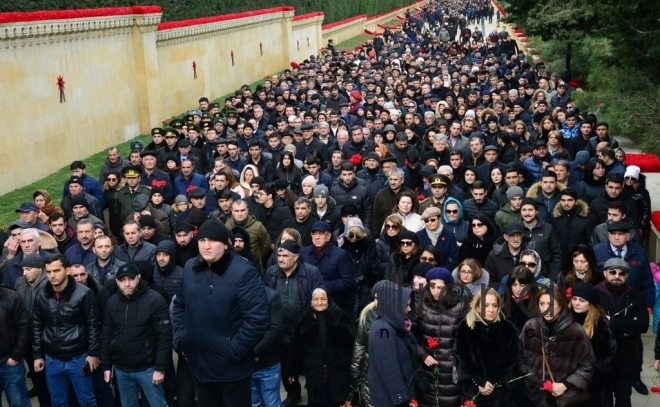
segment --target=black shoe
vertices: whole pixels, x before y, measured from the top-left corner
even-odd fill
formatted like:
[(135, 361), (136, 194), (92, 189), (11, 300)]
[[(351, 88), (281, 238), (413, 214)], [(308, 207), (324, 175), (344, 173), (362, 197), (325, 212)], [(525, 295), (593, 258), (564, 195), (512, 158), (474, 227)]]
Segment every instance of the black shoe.
[(649, 394), (648, 387), (640, 380), (633, 382), (633, 388), (640, 394), (644, 395), (648, 395)]
[(33, 386), (28, 392), (28, 396), (29, 398), (33, 398), (37, 396), (38, 395), (38, 391), (37, 391), (36, 387)]
[(292, 407), (298, 403), (301, 402), (302, 399), (300, 395), (294, 396), (289, 395), (283, 402), (282, 405), (284, 407)]

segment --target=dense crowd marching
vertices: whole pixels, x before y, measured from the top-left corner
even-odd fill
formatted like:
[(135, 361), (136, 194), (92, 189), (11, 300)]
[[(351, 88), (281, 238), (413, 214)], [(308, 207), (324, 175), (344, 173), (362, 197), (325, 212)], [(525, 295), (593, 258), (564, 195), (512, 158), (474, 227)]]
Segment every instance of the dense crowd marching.
[[(0, 387), (11, 406), (30, 406), (32, 396), (43, 406), (290, 406), (301, 403), (303, 374), (309, 406), (622, 406), (630, 406), (632, 389), (649, 394), (642, 380), (642, 342), (656, 298), (654, 278), (660, 287), (660, 268), (651, 263), (644, 249), (650, 230), (650, 198), (639, 167), (629, 164), (605, 122), (577, 109), (571, 101), (572, 88), (538, 62), (529, 60), (503, 27), (488, 34), (471, 25), (501, 17), (488, 1), (432, 1), (417, 16), (409, 13), (400, 31), (388, 29), (351, 53), (336, 49), (331, 39), (324, 51), (259, 84), (254, 92), (246, 85), (221, 104), (200, 97), (198, 109), (151, 131), (152, 143), (133, 142), (127, 159), (112, 147), (96, 179), (82, 161), (74, 161), (58, 207), (52, 191), (38, 190), (16, 210), (18, 217), (1, 237), (0, 340)], [(654, 369), (660, 369), (660, 339), (656, 339)], [(33, 387), (28, 391), (25, 365)], [(288, 396), (281, 401), (281, 384)]]

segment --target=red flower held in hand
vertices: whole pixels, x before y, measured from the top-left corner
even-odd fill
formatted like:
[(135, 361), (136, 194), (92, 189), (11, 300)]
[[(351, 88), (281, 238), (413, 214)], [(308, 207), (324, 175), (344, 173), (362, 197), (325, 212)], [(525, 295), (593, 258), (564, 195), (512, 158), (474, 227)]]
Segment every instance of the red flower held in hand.
[(463, 407), (477, 407), (476, 403), (475, 403), (471, 400), (467, 400), (460, 406)]
[(422, 194), (421, 194), (417, 196), (418, 201), (422, 201), (426, 199), (426, 196)]
[(569, 298), (569, 301), (572, 297), (572, 287), (568, 287), (566, 291), (566, 296), (568, 300)]
[(414, 398), (409, 404), (410, 407), (418, 407), (418, 403)]
[(433, 337), (429, 337), (427, 340), (428, 347), (432, 349), (437, 348), (439, 344), (439, 343), (438, 339)]
[(543, 390), (547, 392), (552, 392), (553, 390), (553, 382), (550, 380), (546, 380), (543, 384)]
[(350, 161), (352, 164), (356, 165), (356, 166), (361, 164), (362, 162), (362, 156), (359, 154), (353, 154), (355, 155), (351, 156)]
[(347, 401), (344, 405), (341, 406), (343, 407), (353, 407), (351, 403)]

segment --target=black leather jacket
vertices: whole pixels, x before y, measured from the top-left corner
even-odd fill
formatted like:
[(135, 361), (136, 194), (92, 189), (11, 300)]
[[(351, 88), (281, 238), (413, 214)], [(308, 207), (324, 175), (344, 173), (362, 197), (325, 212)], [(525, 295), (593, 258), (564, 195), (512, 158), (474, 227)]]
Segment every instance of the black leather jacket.
[(47, 283), (43, 291), (40, 291), (35, 301), (33, 312), (33, 349), (34, 359), (43, 358), (45, 353), (58, 360), (69, 360), (88, 352), (90, 356), (99, 356), (101, 339), (101, 323), (97, 303), (93, 293), (89, 288), (75, 282), (74, 278), (69, 276), (67, 286), (59, 295), (59, 300), (57, 300), (51, 283)]

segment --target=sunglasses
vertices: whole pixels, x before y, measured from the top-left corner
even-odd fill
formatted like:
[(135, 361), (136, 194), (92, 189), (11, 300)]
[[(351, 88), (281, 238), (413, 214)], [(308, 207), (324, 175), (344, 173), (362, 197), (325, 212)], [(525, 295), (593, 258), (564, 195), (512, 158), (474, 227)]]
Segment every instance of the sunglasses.
[(634, 181), (638, 180), (636, 178), (631, 176), (627, 176), (626, 178), (625, 176), (625, 180), (636, 180)]
[(386, 224), (385, 227), (386, 229), (393, 230), (397, 230), (400, 228), (396, 225), (390, 224)]
[(521, 260), (520, 265), (524, 266), (528, 268), (536, 268), (537, 264), (538, 263), (532, 262), (524, 262), (522, 261)]
[(609, 269), (611, 270), (607, 270), (608, 274), (611, 276), (616, 276), (625, 277), (628, 273), (627, 271), (623, 270)]
[(358, 235), (354, 233), (349, 233), (348, 236), (349, 239), (354, 239), (358, 238)]
[(477, 227), (481, 227), (485, 225), (482, 223), (475, 223), (471, 225), (473, 228)]
[(425, 223), (434, 222), (435, 222), (439, 219), (437, 218), (433, 217), (435, 218), (429, 218), (424, 220)]
[(118, 179), (113, 177), (113, 178), (108, 177), (108, 178), (105, 179), (108, 181), (117, 181)]
[(421, 258), (420, 256), (420, 261), (423, 262), (427, 262), (431, 263), (436, 261), (434, 257), (428, 257), (422, 256)]
[(446, 211), (445, 209), (445, 213), (448, 214), (458, 214), (459, 212), (459, 210), (458, 209), (454, 210), (447, 209)]
[(401, 246), (411, 246), (415, 243), (411, 240), (403, 240), (400, 242)]

